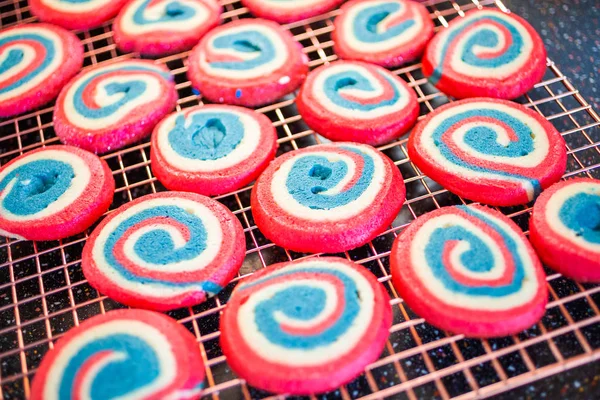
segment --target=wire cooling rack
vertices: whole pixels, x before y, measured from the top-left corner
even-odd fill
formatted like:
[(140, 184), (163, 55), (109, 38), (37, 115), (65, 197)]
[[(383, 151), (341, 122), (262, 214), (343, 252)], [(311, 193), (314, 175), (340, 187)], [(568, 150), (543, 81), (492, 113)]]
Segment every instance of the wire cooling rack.
[[(416, 315), (397, 295), (390, 281), (388, 255), (394, 238), (416, 217), (439, 207), (467, 203), (420, 173), (408, 157), (405, 138), (379, 148), (401, 169), (407, 188), (407, 200), (395, 221), (384, 233), (367, 245), (339, 255), (357, 262), (374, 273), (386, 288), (392, 299), (394, 322), (384, 353), (353, 382), (330, 394), (326, 398), (361, 399), (472, 398), (487, 397), (600, 359), (600, 285), (578, 284), (547, 269), (547, 279), (550, 296), (546, 314), (541, 322), (516, 336), (486, 340), (469, 339), (433, 328)], [(0, 239), (0, 388), (3, 398), (28, 398), (31, 382), (42, 357), (67, 330), (92, 316), (122, 306), (101, 295), (86, 282), (80, 267), (81, 252), (88, 233), (60, 241), (36, 242)], [(251, 387), (232, 373), (219, 346), (219, 315), (237, 282), (249, 273), (277, 262), (312, 256), (288, 251), (269, 242), (255, 226), (250, 209), (250, 191), (249, 187), (217, 198), (234, 212), (246, 230), (247, 256), (239, 275), (223, 292), (203, 304), (168, 313), (195, 334), (204, 359), (207, 378), (206, 399), (264, 398), (271, 395)], [(519, 101), (543, 115), (561, 131), (568, 145), (568, 171), (564, 177), (583, 176), (600, 178), (600, 117), (549, 59), (545, 79)], [(149, 193), (165, 190), (151, 173), (149, 157), (150, 143), (146, 141), (103, 156), (112, 169), (117, 186), (111, 210), (133, 199)], [(52, 105), (34, 112), (8, 120), (0, 120), (0, 165), (29, 150), (58, 142), (52, 126)], [(293, 95), (259, 110), (271, 119), (278, 132), (279, 154), (318, 143), (323, 140), (306, 126), (296, 111)], [(313, 68), (336, 59), (331, 38), (333, 12), (286, 26), (303, 46)], [(109, 23), (97, 29), (77, 33), (85, 45), (85, 66), (135, 56), (117, 52)], [(450, 100), (431, 86), (423, 76), (419, 63), (395, 70), (416, 91), (421, 107), (421, 117)], [(430, 0), (425, 2), (438, 29), (469, 9), (490, 5), (508, 11), (500, 0)], [(186, 52), (157, 60), (169, 67), (176, 80), (179, 94), (178, 110), (203, 103), (186, 78)], [(35, 21), (25, 0), (0, 0), (0, 27)], [(228, 21), (250, 16), (237, 0), (223, 0), (223, 20)], [(531, 207), (521, 206), (500, 209), (526, 231)]]

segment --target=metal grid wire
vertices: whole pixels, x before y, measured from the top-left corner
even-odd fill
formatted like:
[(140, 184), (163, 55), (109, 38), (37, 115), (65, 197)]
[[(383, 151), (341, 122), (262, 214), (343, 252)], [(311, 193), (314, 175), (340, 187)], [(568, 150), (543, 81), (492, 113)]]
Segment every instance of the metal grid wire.
[[(377, 276), (392, 298), (394, 321), (388, 342), (380, 359), (367, 367), (362, 375), (326, 398), (398, 399), (486, 397), (600, 359), (600, 285), (575, 283), (550, 270), (546, 271), (550, 297), (545, 317), (532, 328), (512, 337), (484, 340), (469, 339), (433, 328), (415, 314), (398, 296), (390, 281), (388, 255), (394, 238), (418, 216), (443, 206), (467, 203), (422, 174), (408, 158), (405, 138), (379, 148), (401, 169), (407, 188), (407, 200), (395, 221), (384, 233), (367, 245), (339, 255), (359, 263)], [(67, 330), (92, 316), (122, 306), (101, 295), (86, 282), (80, 267), (81, 252), (88, 232), (65, 240), (49, 242), (35, 242), (1, 239), (0, 248), (0, 391), (4, 399), (29, 397), (31, 381), (42, 357)], [(203, 356), (207, 377), (206, 399), (264, 398), (270, 394), (252, 388), (232, 373), (219, 346), (219, 315), (237, 282), (249, 273), (277, 262), (313, 256), (288, 251), (269, 242), (255, 226), (250, 209), (250, 187), (217, 198), (234, 212), (246, 230), (247, 256), (239, 275), (223, 292), (203, 304), (168, 313), (195, 334)], [(564, 177), (583, 176), (600, 178), (600, 117), (549, 59), (545, 79), (519, 101), (543, 115), (561, 131), (568, 145), (568, 171)], [(111, 210), (142, 195), (165, 190), (151, 173), (149, 157), (150, 141), (146, 141), (103, 156), (112, 169), (117, 186)], [(0, 122), (0, 166), (29, 150), (58, 142), (52, 127), (52, 105), (38, 111)], [(318, 143), (324, 140), (306, 127), (297, 112), (293, 95), (259, 110), (271, 119), (278, 132), (279, 154)], [(313, 68), (336, 59), (331, 38), (333, 12), (286, 26), (303, 46)], [(110, 22), (100, 28), (78, 33), (85, 46), (85, 66), (133, 56), (115, 50)], [(421, 107), (421, 117), (450, 100), (426, 82), (418, 63), (394, 71), (416, 91)], [(500, 0), (430, 0), (425, 2), (438, 29), (471, 8), (491, 5), (507, 11)], [(194, 93), (186, 76), (186, 52), (157, 60), (169, 67), (176, 80), (179, 97), (177, 110), (203, 103), (201, 97)], [(34, 21), (25, 0), (0, 0), (0, 27)], [(222, 0), (224, 22), (250, 16), (237, 0)], [(530, 205), (500, 209), (527, 232)]]

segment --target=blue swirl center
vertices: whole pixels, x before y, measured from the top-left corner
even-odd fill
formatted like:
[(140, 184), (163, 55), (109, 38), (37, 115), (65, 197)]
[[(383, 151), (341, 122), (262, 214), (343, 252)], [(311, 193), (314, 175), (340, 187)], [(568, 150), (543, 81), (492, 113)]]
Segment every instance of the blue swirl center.
[(575, 231), (576, 235), (589, 242), (597, 244), (600, 243), (600, 196), (596, 194), (584, 193), (578, 193), (565, 201), (559, 211), (559, 217), (564, 225)]
[(463, 32), (474, 24), (482, 20), (491, 20), (505, 27), (511, 36), (512, 42), (505, 52), (496, 57), (482, 57), (475, 54), (474, 49), (478, 47), (493, 49), (497, 46), (500, 40), (496, 31), (486, 28), (480, 30), (477, 34), (470, 37), (465, 44), (463, 53), (461, 55), (462, 61), (469, 65), (476, 67), (493, 69), (499, 68), (512, 62), (522, 53), (524, 44), (523, 38), (519, 32), (514, 26), (503, 19), (493, 16), (480, 16), (482, 17), (473, 18), (461, 27), (452, 31), (445, 40), (441, 52), (441, 59), (439, 64), (433, 72), (430, 80), (434, 85), (441, 79), (445, 62), (451, 55), (448, 50), (452, 45)]
[(503, 176), (519, 178), (530, 182), (533, 186), (535, 195), (539, 194), (541, 190), (539, 182), (528, 177), (516, 175), (509, 172), (487, 168), (481, 165), (470, 164), (455, 154), (449, 144), (444, 141), (443, 134), (448, 131), (456, 124), (468, 118), (479, 117), (481, 121), (500, 121), (509, 127), (515, 134), (516, 140), (510, 142), (505, 146), (499, 143), (496, 131), (486, 126), (476, 126), (471, 128), (465, 133), (464, 140), (468, 146), (481, 153), (496, 156), (515, 158), (525, 157), (535, 149), (534, 134), (528, 125), (516, 118), (502, 111), (489, 109), (478, 109), (462, 112), (447, 118), (434, 130), (432, 137), (435, 143), (446, 160), (454, 164), (477, 172), (498, 174)]
[(374, 162), (372, 158), (358, 150), (348, 147), (342, 148), (360, 156), (365, 163), (358, 179), (353, 186), (336, 194), (323, 193), (334, 187), (343, 180), (349, 172), (347, 164), (343, 161), (329, 161), (326, 157), (318, 155), (309, 155), (296, 160), (286, 180), (286, 186), (289, 193), (301, 204), (312, 209), (323, 210), (332, 209), (343, 206), (355, 200), (365, 192), (372, 181), (374, 173)]
[(345, 98), (340, 92), (346, 89), (358, 90), (368, 92), (375, 92), (375, 88), (370, 80), (368, 79), (360, 72), (351, 70), (334, 74), (327, 78), (324, 83), (324, 90), (327, 97), (336, 105), (347, 109), (363, 111), (369, 111), (395, 104), (401, 96), (396, 85), (390, 77), (380, 74), (381, 77), (385, 79), (385, 84), (389, 85), (393, 92), (393, 96), (388, 99), (383, 98), (378, 102), (368, 102), (362, 103)]
[[(166, 272), (177, 272), (168, 267), (175, 263), (193, 259), (206, 250), (207, 246), (207, 233), (203, 221), (198, 217), (177, 206), (169, 206), (165, 205), (144, 210), (128, 218), (119, 224), (113, 232), (107, 238), (104, 249), (104, 255), (108, 264), (128, 280), (141, 283), (159, 283), (164, 285), (176, 287), (189, 286), (189, 282), (175, 282), (165, 281), (148, 276), (139, 276), (123, 266), (115, 256), (114, 251), (117, 243), (129, 229), (151, 218), (163, 219), (166, 225), (175, 221), (189, 229), (189, 239), (183, 246), (177, 247), (168, 232), (157, 227), (141, 235), (133, 247), (137, 256), (147, 263), (164, 266)], [(215, 293), (220, 291), (221, 287), (215, 283), (204, 281), (192, 284), (199, 284), (206, 292)]]
[(164, 79), (169, 80), (170, 76), (169, 74), (154, 68), (141, 66), (124, 66), (118, 68), (100, 71), (91, 75), (79, 86), (74, 95), (73, 101), (75, 110), (86, 118), (99, 119), (107, 117), (113, 114), (126, 104), (138, 98), (144, 94), (147, 86), (145, 82), (141, 80), (132, 79), (125, 82), (111, 82), (105, 86), (106, 95), (116, 95), (120, 94), (117, 101), (103, 107), (93, 108), (89, 107), (84, 100), (84, 92), (93, 80), (104, 75), (113, 74), (118, 71), (148, 73), (157, 74), (161, 75)]
[(378, 31), (379, 25), (390, 15), (400, 10), (401, 6), (397, 3), (384, 3), (365, 8), (358, 14), (353, 23), (352, 27), (354, 36), (363, 42), (374, 43), (385, 41), (400, 35), (415, 24), (415, 21), (411, 19), (403, 21), (390, 27), (386, 30)]
[[(20, 79), (12, 83), (0, 88), (0, 95), (12, 91), (29, 82), (49, 67), (56, 57), (56, 49), (53, 41), (40, 35), (28, 33), (16, 33), (0, 39), (0, 47), (24, 40), (34, 41), (40, 43), (45, 49), (45, 54), (41, 63)], [(0, 64), (0, 76), (10, 70), (16, 67), (24, 59), (24, 52), (19, 49), (11, 49)], [(36, 54), (36, 59), (43, 56), (40, 54)]]
[(484, 273), (492, 270), (495, 263), (493, 253), (481, 239), (461, 226), (453, 226), (436, 229), (432, 234), (426, 246), (424, 251), (427, 262), (436, 278), (440, 280), (447, 289), (451, 291), (472, 296), (484, 296), (503, 297), (520, 291), (525, 275), (523, 262), (518, 255), (518, 245), (508, 233), (503, 230), (500, 226), (480, 212), (476, 212), (466, 206), (457, 206), (460, 210), (484, 222), (500, 234), (504, 241), (497, 246), (506, 246), (513, 259), (515, 267), (515, 272), (510, 283), (498, 286), (493, 286), (482, 284), (478, 286), (469, 286), (455, 280), (448, 271), (449, 266), (444, 264), (443, 257), (445, 246), (451, 241), (461, 241), (469, 243), (471, 249), (461, 255), (460, 259), (465, 268), (475, 273)]
[(0, 191), (4, 191), (11, 181), (16, 180), (12, 188), (3, 201), (3, 207), (13, 214), (23, 216), (32, 215), (45, 209), (54, 202), (70, 188), (72, 180), (75, 176), (75, 172), (69, 163), (48, 159), (46, 160), (38, 160), (27, 163), (20, 166), (11, 171), (0, 183)]
[(269, 37), (259, 31), (250, 29), (230, 34), (222, 35), (213, 40), (213, 46), (217, 49), (231, 50), (244, 55), (252, 55), (252, 58), (245, 60), (220, 61), (210, 62), (210, 65), (215, 68), (235, 70), (243, 70), (252, 69), (265, 64), (274, 59), (276, 53), (275, 48)]
[(257, 304), (255, 310), (255, 321), (260, 330), (270, 342), (288, 348), (309, 350), (315, 348), (332, 344), (351, 327), (360, 310), (361, 302), (355, 282), (348, 276), (342, 272), (325, 268), (315, 267), (317, 268), (296, 269), (259, 280), (243, 287), (245, 289), (272, 279), (286, 275), (323, 273), (337, 278), (343, 284), (343, 298), (337, 298), (343, 305), (343, 311), (340, 317), (324, 330), (310, 335), (300, 335), (286, 332), (275, 318), (276, 313), (282, 313), (293, 320), (304, 321), (310, 321), (317, 317), (325, 308), (327, 295), (323, 289), (312, 286), (300, 284), (289, 287), (280, 291), (272, 297)]
[(232, 152), (240, 143), (244, 136), (244, 125), (238, 116), (232, 113), (222, 112), (203, 112), (194, 114), (187, 118), (183, 115), (179, 115), (176, 119), (175, 127), (169, 132), (168, 137), (169, 142), (172, 147), (177, 153), (186, 158), (202, 160), (215, 160), (226, 156)]
[(124, 356), (123, 360), (115, 360), (107, 364), (98, 373), (91, 385), (90, 399), (110, 399), (124, 396), (135, 390), (149, 385), (158, 379), (160, 372), (160, 361), (154, 349), (146, 342), (131, 334), (116, 334), (111, 336), (99, 338), (83, 347), (68, 363), (65, 369), (62, 381), (59, 384), (59, 398), (67, 400), (72, 398), (76, 378), (82, 367), (90, 358), (101, 352), (113, 352)]
[(152, 0), (145, 0), (135, 11), (133, 18), (133, 23), (140, 25), (145, 25), (157, 23), (183, 21), (188, 20), (194, 17), (196, 13), (193, 8), (179, 1), (173, 0), (166, 5), (164, 14), (156, 19), (147, 19), (145, 16), (145, 12)]

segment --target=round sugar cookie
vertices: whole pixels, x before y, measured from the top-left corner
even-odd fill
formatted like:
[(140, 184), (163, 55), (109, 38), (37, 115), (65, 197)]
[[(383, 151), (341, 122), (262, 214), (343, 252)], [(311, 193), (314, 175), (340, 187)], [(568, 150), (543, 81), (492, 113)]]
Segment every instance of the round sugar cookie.
[(81, 69), (83, 62), (83, 46), (75, 35), (59, 27), (43, 23), (20, 25), (0, 31), (0, 60), (2, 60), (0, 71), (0, 118), (10, 117), (36, 109), (55, 99), (64, 85)]
[(172, 114), (159, 123), (153, 132), (151, 149), (152, 171), (162, 184), (170, 190), (190, 191), (205, 195), (218, 195), (240, 189), (256, 179), (274, 157), (277, 147), (277, 133), (270, 120), (265, 115), (241, 107), (224, 105), (205, 105), (185, 109), (181, 112)]
[(474, 201), (496, 206), (510, 206), (524, 204), (534, 200), (541, 191), (560, 179), (566, 168), (566, 145), (559, 132), (542, 116), (518, 104), (504, 100), (477, 98), (451, 103), (438, 108), (417, 125), (409, 137), (408, 152), (410, 158), (422, 172), (455, 194)]
[(260, 270), (242, 281), (234, 290), (221, 318), (220, 324), (222, 349), (232, 370), (254, 387), (276, 393), (306, 395), (330, 391), (350, 381), (363, 372), (368, 364), (378, 359), (384, 347), (392, 321), (392, 312), (389, 298), (384, 288), (371, 273), (359, 265), (341, 258), (325, 257), (276, 264)]
[(293, 251), (319, 253), (338, 253), (358, 247), (373, 239), (394, 221), (405, 199), (405, 187), (399, 170), (389, 158), (371, 146), (361, 144), (340, 142), (342, 143), (318, 145), (287, 153), (275, 159), (255, 183), (251, 195), (251, 207), (255, 223), (263, 234), (275, 244)]
[(198, 304), (221, 291), (237, 273), (245, 256), (245, 239), (243, 229), (237, 218), (222, 203), (194, 193), (172, 192), (163, 192), (144, 196), (122, 206), (105, 218), (93, 232), (83, 248), (82, 269), (90, 284), (100, 292), (117, 301), (129, 306), (164, 311)]
[(534, 205), (532, 216), (530, 220), (530, 240), (544, 264), (558, 271), (565, 276), (584, 282), (600, 282), (600, 180), (585, 178), (576, 178), (555, 184), (541, 194)]
[(73, 145), (97, 153), (103, 153), (121, 148), (150, 135), (154, 126), (176, 106), (178, 96), (173, 78), (167, 67), (145, 60), (127, 60), (93, 67), (82, 72), (64, 87), (57, 100), (54, 116), (54, 127), (57, 135), (63, 143)]
[(451, 21), (447, 29), (440, 31), (427, 46), (422, 62), (423, 73), (441, 91), (456, 98), (481, 97), (488, 97), (504, 99), (514, 99), (524, 94), (543, 78), (546, 68), (546, 51), (542, 40), (532, 26), (523, 19), (513, 14), (507, 14), (497, 9), (485, 8), (467, 12), (464, 18), (457, 18)]
[(334, 51), (340, 57), (344, 59), (365, 61), (390, 68), (399, 66), (415, 60), (421, 57), (427, 44), (434, 34), (434, 25), (425, 6), (414, 1), (406, 0), (353, 0), (344, 4), (341, 8), (341, 13), (334, 20), (334, 30), (331, 35), (334, 42)]
[(115, 16), (128, 0), (29, 0), (30, 12), (42, 21), (54, 24), (70, 30), (85, 30), (97, 27), (108, 21)]
[(259, 19), (241, 19), (218, 27), (209, 32), (191, 52), (188, 61), (188, 76), (194, 87), (206, 98), (214, 103), (222, 103), (252, 107), (256, 107), (274, 102), (283, 96), (292, 92), (298, 88), (308, 72), (308, 60), (299, 43), (294, 40), (290, 32), (280, 27), (276, 22)]
[(338, 61), (318, 68), (310, 73), (302, 87), (296, 100), (298, 111), (309, 127), (328, 139), (336, 141), (349, 141), (374, 145), (384, 144), (403, 135), (415, 124), (419, 114), (419, 106), (416, 94), (401, 78), (378, 66), (356, 61)]
[(57, 240), (83, 232), (107, 211), (112, 201), (115, 188), (115, 182), (111, 171), (106, 162), (89, 152), (69, 146), (55, 145), (30, 151), (12, 160), (0, 169), (0, 235), (21, 239), (34, 240)]
[(434, 326), (470, 337), (497, 337), (515, 334), (532, 326), (544, 315), (548, 294), (545, 275), (536, 254), (518, 226), (504, 215), (488, 207), (474, 205), (446, 207), (423, 215), (410, 224), (395, 241), (390, 256), (390, 265), (393, 283), (399, 294), (410, 308)]
[(33, 381), (31, 393), (31, 400), (106, 399), (112, 398), (147, 399), (188, 399), (200, 397), (205, 376), (203, 359), (195, 337), (184, 327), (165, 315), (149, 311), (122, 309), (95, 316), (68, 331), (44, 357)]
[(258, 17), (272, 20), (284, 24), (298, 21), (319, 15), (329, 11), (341, 4), (345, 0), (242, 0), (242, 4), (249, 9), (251, 13)]
[(117, 47), (124, 52), (136, 52), (149, 56), (161, 56), (185, 51), (190, 49), (211, 29), (218, 25), (220, 21), (221, 5), (215, 0), (133, 0), (123, 7), (113, 24), (114, 38)]

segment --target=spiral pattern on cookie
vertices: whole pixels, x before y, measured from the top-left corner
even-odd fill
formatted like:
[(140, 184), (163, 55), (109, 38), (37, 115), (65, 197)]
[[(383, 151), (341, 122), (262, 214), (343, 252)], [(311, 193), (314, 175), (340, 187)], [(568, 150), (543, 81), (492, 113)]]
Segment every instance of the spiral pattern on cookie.
[(93, 233), (84, 250), (83, 270), (91, 284), (111, 297), (122, 296), (119, 300), (127, 304), (138, 301), (135, 295), (146, 299), (146, 308), (163, 309), (173, 308), (181, 302), (192, 301), (198, 303), (215, 294), (235, 275), (241, 264), (237, 248), (243, 238), (239, 223), (225, 207), (206, 197), (187, 193), (169, 192), (144, 197), (122, 207), (104, 221)]
[(65, 60), (68, 50), (66, 40), (54, 29), (49, 29), (39, 25), (32, 24), (0, 32), (0, 102), (14, 99), (36, 90), (55, 74), (59, 73)]
[[(503, 195), (502, 191), (512, 191), (518, 204), (533, 200), (541, 190), (558, 180), (564, 171), (566, 160), (566, 152), (563, 141), (556, 129), (539, 115), (517, 104), (505, 101), (486, 99), (473, 99), (450, 104), (435, 111), (417, 127), (411, 136), (409, 143), (409, 153), (412, 159), (423, 171), (455, 193), (463, 195), (470, 185), (475, 183), (497, 188), (498, 198)], [(475, 199), (490, 204), (495, 204), (492, 199)], [(464, 183), (458, 184), (449, 177), (460, 178)]]
[(387, 166), (381, 155), (374, 149), (368, 146), (363, 146), (348, 143), (338, 146), (324, 146), (289, 159), (283, 163), (273, 176), (269, 186), (274, 200), (283, 212), (301, 220), (315, 220), (327, 217), (328, 220), (349, 218), (358, 214), (366, 208), (379, 196), (388, 173)]
[(200, 67), (204, 69), (207, 74), (229, 80), (246, 80), (260, 77), (275, 73), (284, 68), (291, 59), (290, 50), (279, 32), (271, 26), (264, 23), (250, 22), (222, 29), (218, 33), (211, 36), (205, 46), (204, 51), (199, 54)]
[[(355, 271), (335, 262), (321, 262), (317, 260), (281, 269), (253, 282), (240, 285), (237, 294), (246, 297), (238, 312), (238, 324), (246, 328), (241, 332), (245, 340), (260, 357), (276, 362), (280, 361), (297, 366), (317, 365), (337, 359), (344, 353), (353, 348), (361, 339), (373, 317), (375, 290), (363, 276)], [(333, 346), (334, 342), (343, 343), (343, 348), (332, 352), (325, 351), (327, 347)], [(296, 358), (292, 355), (302, 352), (304, 356)]]
[(424, 19), (414, 6), (405, 1), (391, 0), (376, 0), (359, 2), (346, 9), (344, 16), (344, 22), (341, 27), (342, 31), (340, 38), (349, 47), (355, 51), (369, 53), (389, 51), (417, 40), (422, 33), (424, 25)]
[(493, 11), (485, 9), (470, 13), (458, 22), (454, 22), (448, 29), (442, 32), (433, 52), (434, 69), (430, 79), (434, 85), (439, 81), (444, 74), (458, 74), (467, 78), (478, 79), (492, 78), (496, 80), (501, 80), (512, 76), (519, 72), (525, 65), (532, 62), (531, 56), (534, 45), (534, 41), (528, 29), (518, 20), (512, 16), (498, 11)]
[(481, 206), (458, 206), (443, 208), (420, 217), (395, 242), (391, 256), (391, 270), (395, 285), (409, 306), (436, 326), (470, 335), (498, 336), (523, 329), (531, 324), (543, 314), (547, 296), (544, 273), (535, 253), (518, 227), (509, 219), (497, 211)]
[[(62, 238), (61, 231), (70, 231), (69, 226), (83, 224), (75, 234), (85, 229), (110, 206), (114, 185), (114, 181), (106, 164), (93, 154), (68, 146), (50, 146), (27, 153), (8, 164), (0, 171), (0, 233), (4, 236), (42, 240), (39, 235), (59, 235), (51, 239)], [(92, 217), (88, 224), (84, 221)], [(35, 227), (42, 231), (37, 233)], [(76, 231), (78, 227), (72, 226)]]
[(175, 32), (185, 33), (198, 28), (210, 21), (214, 19), (213, 13), (219, 8), (209, 0), (136, 0), (127, 5), (119, 18), (119, 28), (123, 34), (138, 36), (142, 36), (149, 33), (164, 32), (168, 33)]
[(199, 395), (203, 387), (204, 374), (201, 355), (192, 335), (174, 321), (163, 315), (139, 310), (118, 310), (94, 317), (68, 332), (66, 336), (60, 339), (57, 346), (46, 355), (34, 380), (32, 398), (49, 400), (117, 398), (192, 398)]
[(412, 98), (409, 93), (408, 87), (386, 71), (365, 63), (349, 62), (339, 62), (315, 71), (316, 76), (311, 81), (303, 90), (310, 91), (314, 100), (319, 101), (324, 109), (341, 117), (351, 120), (355, 119), (372, 120), (389, 118), (395, 114), (404, 112), (413, 105)]
[(137, 61), (131, 60), (98, 67), (91, 69), (77, 77), (60, 97), (58, 107), (60, 107), (65, 119), (71, 124), (90, 132), (119, 127), (144, 110), (148, 109), (147, 114), (154, 111), (148, 108), (156, 103), (161, 104), (168, 98), (167, 94), (173, 90), (173, 78), (165, 67), (157, 65), (148, 61)]

